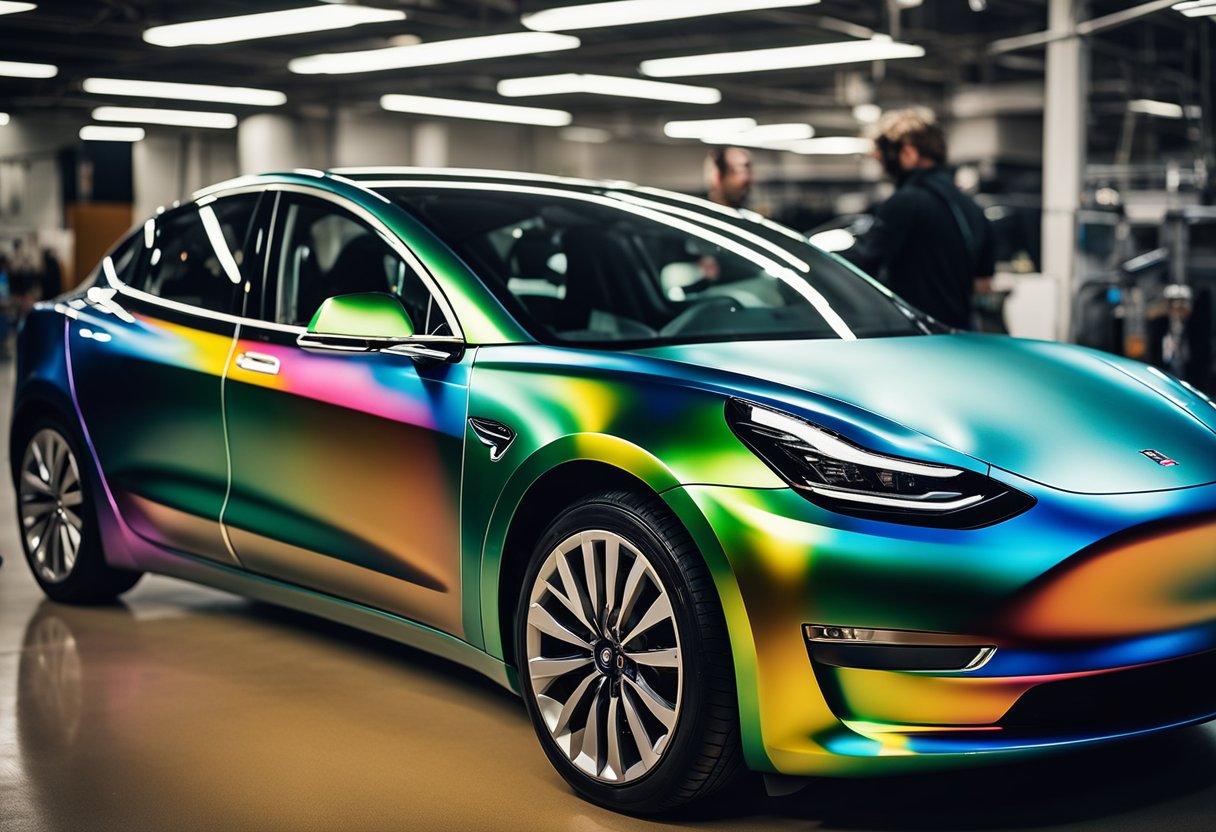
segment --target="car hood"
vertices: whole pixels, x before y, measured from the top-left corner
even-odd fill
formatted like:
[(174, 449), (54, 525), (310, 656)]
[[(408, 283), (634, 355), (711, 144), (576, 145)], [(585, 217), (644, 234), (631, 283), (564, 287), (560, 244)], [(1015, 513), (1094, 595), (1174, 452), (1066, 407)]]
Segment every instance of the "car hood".
[[(650, 357), (711, 368), (838, 400), (898, 423), (979, 460), (1047, 486), (1072, 492), (1100, 494), (1166, 490), (1216, 482), (1216, 407), (1167, 377), (1153, 375), (1146, 366), (1072, 345), (970, 334), (852, 340), (848, 341), (774, 341), (670, 346), (637, 351)], [(1142, 451), (1153, 451), (1178, 464), (1162, 464)]]

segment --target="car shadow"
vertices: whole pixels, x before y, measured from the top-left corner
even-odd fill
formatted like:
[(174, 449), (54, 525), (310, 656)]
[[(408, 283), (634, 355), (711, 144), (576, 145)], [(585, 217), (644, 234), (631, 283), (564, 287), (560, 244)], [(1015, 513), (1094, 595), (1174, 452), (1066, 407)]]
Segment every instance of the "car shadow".
[(718, 817), (744, 821), (765, 816), (806, 822), (810, 828), (840, 830), (1015, 830), (1077, 825), (1106, 830), (1210, 830), (1216, 828), (1216, 731), (1210, 726), (1192, 726), (1153, 736), (1075, 750), (1049, 752), (1038, 758), (1003, 764), (989, 763), (966, 769), (893, 777), (846, 779), (810, 779), (802, 790), (786, 797), (768, 797), (757, 777), (680, 819), (694, 824)]

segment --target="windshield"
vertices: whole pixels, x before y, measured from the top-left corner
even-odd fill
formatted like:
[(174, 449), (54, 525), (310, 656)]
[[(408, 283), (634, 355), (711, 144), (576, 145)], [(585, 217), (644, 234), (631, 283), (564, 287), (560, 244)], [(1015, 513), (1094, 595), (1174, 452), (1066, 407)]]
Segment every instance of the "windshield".
[(786, 230), (769, 223), (727, 215), (694, 200), (678, 201), (632, 190), (590, 192), (501, 185), (432, 182), (383, 190), (427, 226), (469, 264), (530, 332), (542, 342), (611, 346), (648, 346), (690, 342), (814, 338), (853, 338), (922, 334), (927, 331), (918, 314), (875, 285)]

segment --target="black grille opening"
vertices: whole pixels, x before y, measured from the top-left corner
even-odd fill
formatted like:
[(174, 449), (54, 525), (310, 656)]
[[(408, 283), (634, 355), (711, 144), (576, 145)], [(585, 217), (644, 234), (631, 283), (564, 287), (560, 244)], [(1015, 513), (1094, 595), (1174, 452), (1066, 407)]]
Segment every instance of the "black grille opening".
[(1042, 684), (1024, 694), (998, 723), (1004, 728), (1038, 733), (1036, 729), (1068, 730), (1083, 733), (1114, 731), (1123, 732), (1196, 720), (1216, 713), (1216, 650), (1141, 668)]

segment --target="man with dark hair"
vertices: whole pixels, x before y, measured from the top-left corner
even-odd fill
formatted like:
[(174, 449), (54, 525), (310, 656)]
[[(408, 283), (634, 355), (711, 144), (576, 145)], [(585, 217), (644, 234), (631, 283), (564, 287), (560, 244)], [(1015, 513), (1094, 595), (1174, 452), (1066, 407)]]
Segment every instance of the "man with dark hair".
[(712, 201), (725, 206), (737, 209), (744, 207), (748, 198), (753, 179), (751, 154), (745, 149), (731, 146), (719, 146), (711, 149), (705, 162), (705, 173), (708, 190), (708, 198)]
[(874, 225), (843, 255), (865, 270), (879, 277), (897, 294), (943, 323), (962, 330), (972, 328), (971, 301), (976, 281), (991, 278), (995, 267), (993, 232), (980, 207), (956, 187), (946, 165), (946, 143), (942, 129), (929, 111), (916, 109), (887, 112), (878, 123), (874, 154), (897, 185), (896, 193), (877, 209)]

